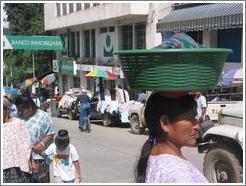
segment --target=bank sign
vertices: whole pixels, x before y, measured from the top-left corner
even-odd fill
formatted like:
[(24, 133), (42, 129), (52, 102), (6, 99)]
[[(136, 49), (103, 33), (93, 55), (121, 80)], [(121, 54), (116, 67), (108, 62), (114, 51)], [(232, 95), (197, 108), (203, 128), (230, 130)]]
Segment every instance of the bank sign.
[(7, 35), (3, 37), (3, 49), (17, 49), (36, 50), (63, 50), (63, 46), (61, 38), (58, 36), (19, 36)]

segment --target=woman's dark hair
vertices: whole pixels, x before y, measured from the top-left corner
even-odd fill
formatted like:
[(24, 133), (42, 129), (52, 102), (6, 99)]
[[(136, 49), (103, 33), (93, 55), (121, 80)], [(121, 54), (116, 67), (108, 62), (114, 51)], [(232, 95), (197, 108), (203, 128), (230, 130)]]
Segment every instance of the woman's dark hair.
[(18, 109), (18, 107), (31, 108), (34, 110), (37, 110), (38, 107), (37, 106), (31, 97), (26, 95), (19, 95), (21, 96), (17, 96), (15, 100), (15, 104), (17, 107)]
[(3, 101), (3, 118), (5, 123), (5, 121), (6, 115), (10, 116), (11, 108), (12, 105), (8, 98), (5, 98), (4, 96)]
[(62, 129), (58, 131), (58, 134), (55, 139), (55, 144), (59, 150), (60, 148), (61, 147), (65, 147), (65, 148), (69, 145), (70, 141), (70, 139), (68, 135), (68, 131), (64, 129)]
[(192, 96), (187, 94), (182, 96), (177, 97), (173, 97), (165, 95), (161, 95), (161, 93), (155, 92), (148, 98), (146, 106), (144, 115), (146, 124), (148, 128), (150, 138), (144, 144), (142, 148), (141, 154), (136, 167), (135, 172), (135, 181), (138, 183), (144, 183), (145, 181), (147, 164), (148, 160), (153, 144), (153, 140), (157, 142), (164, 141), (166, 140), (166, 133), (162, 130), (161, 126), (160, 121), (161, 116), (165, 116), (167, 120), (171, 123), (175, 122), (179, 120), (181, 115), (184, 114), (193, 109), (195, 112), (197, 107), (197, 103)]

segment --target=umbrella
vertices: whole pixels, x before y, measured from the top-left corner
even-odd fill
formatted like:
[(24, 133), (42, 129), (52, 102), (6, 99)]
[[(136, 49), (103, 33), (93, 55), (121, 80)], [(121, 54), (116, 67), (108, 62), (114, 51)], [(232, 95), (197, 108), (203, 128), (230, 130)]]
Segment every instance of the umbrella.
[(28, 78), (30, 79), (26, 79), (24, 82), (25, 87), (28, 87), (32, 85), (36, 80), (36, 78)]
[(54, 73), (53, 73), (51, 74), (50, 74), (44, 77), (41, 81), (41, 82), (43, 85), (47, 85), (52, 83), (55, 82), (56, 78)]
[(88, 79), (97, 78), (103, 78), (107, 80), (114, 80), (118, 78), (118, 76), (108, 71), (100, 70), (94, 70), (85, 75)]
[(243, 69), (241, 68), (239, 69), (232, 69), (228, 71), (228, 72), (224, 74), (219, 84), (224, 85), (230, 85), (234, 83), (242, 82), (243, 76)]

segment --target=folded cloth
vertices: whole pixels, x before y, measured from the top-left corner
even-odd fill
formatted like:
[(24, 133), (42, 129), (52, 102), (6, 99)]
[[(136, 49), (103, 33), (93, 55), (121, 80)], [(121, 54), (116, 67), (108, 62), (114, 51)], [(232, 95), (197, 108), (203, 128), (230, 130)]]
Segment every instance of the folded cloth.
[(188, 35), (184, 33), (177, 33), (170, 37), (169, 39), (165, 40), (159, 45), (153, 48), (162, 48), (166, 49), (175, 48), (205, 48), (201, 45), (200, 45), (195, 41)]

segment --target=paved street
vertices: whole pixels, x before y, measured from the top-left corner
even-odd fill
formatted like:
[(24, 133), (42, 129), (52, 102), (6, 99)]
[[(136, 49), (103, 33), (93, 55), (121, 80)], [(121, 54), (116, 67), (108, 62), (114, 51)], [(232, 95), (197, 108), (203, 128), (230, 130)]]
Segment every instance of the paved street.
[[(147, 138), (147, 135), (136, 135), (131, 133), (131, 129), (127, 127), (105, 127), (98, 124), (92, 124), (92, 133), (83, 133), (79, 131), (78, 126), (78, 121), (76, 120), (71, 121), (66, 118), (61, 118), (51, 117), (57, 130), (62, 129), (68, 129), (71, 139), (71, 143), (75, 145), (77, 149), (80, 156), (80, 160), (82, 177), (82, 182), (93, 183), (127, 183), (134, 182), (134, 178), (133, 174), (134, 168), (142, 146), (144, 142)], [(197, 167), (202, 171), (202, 164), (203, 154), (198, 154), (196, 148), (184, 148), (183, 151), (187, 158)]]

